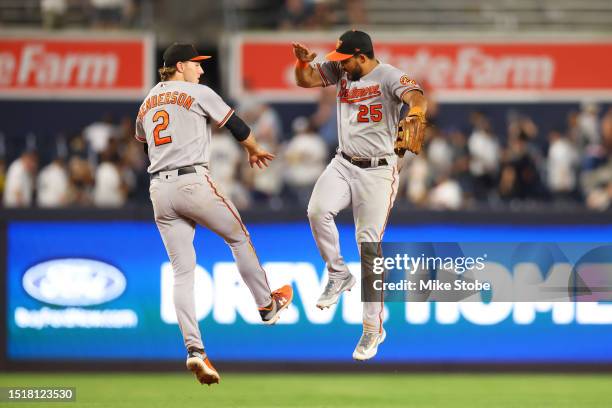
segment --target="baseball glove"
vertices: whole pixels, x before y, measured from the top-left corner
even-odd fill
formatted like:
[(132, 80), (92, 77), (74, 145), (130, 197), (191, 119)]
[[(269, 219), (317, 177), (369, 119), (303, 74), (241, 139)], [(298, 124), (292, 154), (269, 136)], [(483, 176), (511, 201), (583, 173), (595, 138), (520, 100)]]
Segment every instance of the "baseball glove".
[(406, 151), (409, 151), (415, 154), (419, 154), (422, 148), (425, 136), (426, 129), (428, 124), (425, 117), (425, 113), (420, 109), (413, 108), (405, 118), (401, 119), (398, 125), (397, 136), (394, 146), (394, 151), (399, 157), (403, 157)]

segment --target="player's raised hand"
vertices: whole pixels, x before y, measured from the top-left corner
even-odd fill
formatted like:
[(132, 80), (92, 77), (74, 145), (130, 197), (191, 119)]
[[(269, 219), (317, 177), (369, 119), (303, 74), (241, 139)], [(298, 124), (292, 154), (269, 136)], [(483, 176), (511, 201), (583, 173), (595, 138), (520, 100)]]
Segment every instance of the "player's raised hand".
[(275, 155), (264, 150), (258, 147), (252, 150), (248, 150), (248, 154), (249, 158), (248, 158), (251, 169), (256, 165), (261, 169), (268, 166), (270, 161), (274, 159)]
[(305, 62), (312, 62), (315, 58), (317, 55), (316, 53), (312, 52), (304, 45), (300, 43), (293, 42), (292, 44), (295, 57), (299, 60)]

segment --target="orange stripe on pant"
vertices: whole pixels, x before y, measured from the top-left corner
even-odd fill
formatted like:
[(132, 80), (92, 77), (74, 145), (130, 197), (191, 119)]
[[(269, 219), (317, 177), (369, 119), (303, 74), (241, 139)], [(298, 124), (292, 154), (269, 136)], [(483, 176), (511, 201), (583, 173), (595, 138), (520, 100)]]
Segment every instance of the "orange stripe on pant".
[[(379, 244), (378, 251), (380, 255), (382, 252), (382, 241), (383, 237), (388, 221), (393, 204), (393, 197), (395, 193), (396, 172), (396, 168), (394, 165), (393, 172), (393, 176), (391, 193), (389, 199), (389, 204), (386, 219), (380, 234), (379, 239)], [(381, 309), (379, 313), (379, 333), (382, 333), (383, 318), (384, 306), (384, 291), (381, 291)], [(383, 282), (384, 286), (384, 273), (382, 276)]]
[(216, 187), (208, 175), (204, 175), (214, 194), (221, 199), (223, 203), (233, 216), (239, 224), (246, 237), (258, 263), (259, 267), (263, 273), (265, 278), (268, 289), (271, 293), (271, 291), (269, 283), (266, 272), (261, 265), (254, 247), (250, 238), (250, 236), (244, 224), (241, 219), (231, 207), (224, 197), (218, 191)]

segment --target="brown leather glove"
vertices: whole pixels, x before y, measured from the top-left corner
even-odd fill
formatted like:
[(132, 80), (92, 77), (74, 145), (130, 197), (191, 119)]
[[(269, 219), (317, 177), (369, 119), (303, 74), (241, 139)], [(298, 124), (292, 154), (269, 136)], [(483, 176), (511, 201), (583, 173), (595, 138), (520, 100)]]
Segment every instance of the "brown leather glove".
[(419, 154), (423, 146), (427, 124), (425, 114), (422, 109), (415, 107), (411, 109), (406, 117), (401, 119), (398, 125), (397, 136), (394, 146), (394, 151), (399, 157), (403, 157), (406, 151), (409, 151), (415, 154)]

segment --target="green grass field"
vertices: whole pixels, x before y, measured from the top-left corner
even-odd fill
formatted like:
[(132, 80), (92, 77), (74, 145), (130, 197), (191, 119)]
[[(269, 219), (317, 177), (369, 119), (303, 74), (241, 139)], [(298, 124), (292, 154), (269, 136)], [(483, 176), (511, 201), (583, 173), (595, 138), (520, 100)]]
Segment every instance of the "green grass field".
[(406, 374), (402, 373), (376, 374), (222, 374), (221, 385), (200, 386), (188, 373), (144, 374), (102, 373), (49, 374), (7, 373), (0, 374), (0, 387), (16, 386), (20, 387), (65, 386), (76, 387), (77, 401), (69, 403), (0, 403), (0, 408), (12, 406), (23, 408), (30, 407), (138, 407), (157, 408), (186, 407), (245, 407), (249, 408), (294, 407), (365, 407), (492, 408), (501, 407), (608, 408), (612, 406), (612, 375), (550, 374), (527, 375), (517, 374)]

